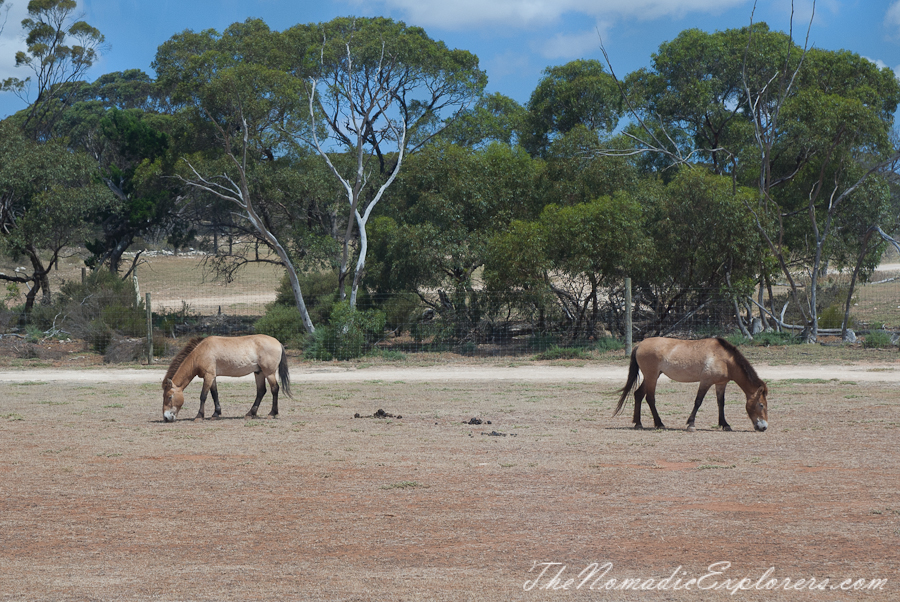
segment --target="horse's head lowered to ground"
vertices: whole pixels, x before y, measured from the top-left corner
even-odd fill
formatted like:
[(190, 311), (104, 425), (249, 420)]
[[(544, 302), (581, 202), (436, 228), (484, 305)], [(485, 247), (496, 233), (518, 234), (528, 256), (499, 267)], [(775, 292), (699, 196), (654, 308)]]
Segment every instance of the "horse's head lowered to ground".
[(747, 413), (756, 431), (764, 431), (768, 428), (767, 415), (767, 396), (768, 392), (766, 384), (764, 382), (753, 394), (747, 397), (746, 406)]
[(169, 422), (175, 421), (177, 415), (184, 403), (184, 394), (182, 388), (175, 386), (171, 378), (166, 378), (163, 384), (163, 415), (164, 421)]

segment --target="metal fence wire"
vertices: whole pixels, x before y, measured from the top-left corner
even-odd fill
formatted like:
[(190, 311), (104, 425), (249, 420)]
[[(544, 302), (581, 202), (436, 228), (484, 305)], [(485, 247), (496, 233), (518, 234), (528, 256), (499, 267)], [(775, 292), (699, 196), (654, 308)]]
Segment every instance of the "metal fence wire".
[[(457, 291), (434, 291), (385, 295), (361, 294), (357, 307), (366, 320), (352, 319), (335, 311), (335, 294), (304, 296), (317, 331), (315, 335), (306, 334), (296, 308), (289, 301), (276, 305), (276, 282), (267, 290), (242, 284), (239, 278), (228, 284), (210, 284), (213, 289), (187, 280), (182, 286), (169, 282), (164, 292), (142, 284), (142, 290), (150, 293), (154, 336), (175, 341), (191, 336), (244, 334), (262, 332), (275, 336), (289, 347), (304, 349), (308, 357), (320, 359), (343, 359), (369, 353), (450, 352), (474, 356), (545, 354), (561, 349), (588, 351), (623, 348), (629, 331), (634, 342), (652, 335), (697, 338), (712, 336), (778, 336), (785, 340), (803, 335), (803, 316), (784, 286), (739, 299), (717, 290), (692, 289), (674, 292), (634, 287), (630, 327), (626, 310), (624, 282), (591, 298), (547, 292), (512, 291), (498, 294), (476, 289)], [(891, 273), (877, 272), (870, 282), (857, 286), (851, 300), (848, 325), (850, 341), (861, 340), (874, 331), (885, 333), (895, 344), (900, 330), (900, 271)], [(846, 279), (839, 276), (827, 279), (819, 291), (819, 341), (840, 341), (848, 288)]]
[[(378, 295), (360, 291), (356, 313), (337, 300), (336, 292), (307, 291), (304, 298), (317, 332), (308, 335), (291, 297), (283, 287), (284, 269), (270, 264), (240, 271), (227, 281), (211, 277), (198, 256), (152, 257), (124, 284), (75, 270), (60, 276), (52, 306), (36, 305), (27, 325), (10, 305), (0, 318), (0, 331), (21, 336), (82, 338), (112, 361), (146, 360), (148, 348), (157, 359), (172, 355), (192, 336), (269, 333), (290, 348), (302, 349), (305, 359), (347, 359), (369, 354), (400, 354), (434, 352), (482, 356), (543, 354), (547, 357), (577, 357), (595, 350), (622, 349), (630, 337), (635, 343), (651, 335), (696, 338), (712, 336), (741, 337), (745, 334), (775, 342), (801, 338), (804, 320), (787, 287), (776, 285), (743, 297), (730, 296), (727, 291), (698, 289), (678, 290), (635, 284), (629, 305), (624, 281), (590, 295), (574, 287), (553, 287), (543, 291), (516, 290), (491, 293), (478, 286), (457, 290), (435, 290)], [(849, 309), (849, 340), (896, 343), (900, 329), (900, 265), (874, 272), (867, 282), (855, 286)], [(826, 277), (817, 293), (820, 342), (840, 342), (850, 278), (837, 274)], [(801, 302), (806, 303), (806, 289), (801, 288)]]

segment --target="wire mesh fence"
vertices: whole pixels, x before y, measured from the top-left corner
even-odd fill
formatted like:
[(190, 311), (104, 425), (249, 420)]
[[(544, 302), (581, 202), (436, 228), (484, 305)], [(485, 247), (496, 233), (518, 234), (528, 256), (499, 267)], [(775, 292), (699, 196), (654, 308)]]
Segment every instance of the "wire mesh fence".
[[(278, 299), (284, 269), (270, 264), (252, 264), (226, 282), (204, 269), (200, 255), (150, 257), (116, 292), (109, 292), (110, 281), (73, 271), (60, 277), (52, 306), (35, 306), (31, 324), (25, 327), (10, 308), (2, 324), (3, 331), (35, 336), (68, 336), (84, 339), (100, 352), (122, 355), (126, 360), (142, 348), (142, 358), (151, 344), (156, 358), (171, 355), (190, 337), (212, 335), (230, 336), (262, 332), (278, 337), (287, 347), (303, 348), (305, 357), (317, 359), (347, 359), (365, 354), (448, 352), (476, 356), (543, 354), (547, 357), (574, 357), (590, 351), (622, 348), (628, 331), (635, 342), (650, 336), (699, 337), (771, 333), (785, 338), (799, 334), (804, 320), (787, 287), (777, 286), (750, 297), (735, 297), (717, 290), (634, 287), (630, 327), (627, 320), (624, 282), (590, 295), (576, 288), (536, 291), (487, 292), (476, 287), (465, 290), (435, 290), (383, 295), (361, 294), (355, 314), (336, 301), (336, 292), (305, 296), (317, 333), (309, 336), (289, 299)], [(876, 332), (895, 342), (900, 328), (900, 265), (874, 273), (868, 282), (857, 286), (851, 298), (848, 326), (864, 339)], [(818, 292), (820, 341), (838, 340), (845, 313), (849, 278), (839, 274), (826, 277)]]
[[(335, 294), (304, 297), (318, 332), (316, 343), (303, 329), (298, 313), (290, 304), (274, 307), (280, 274), (274, 274), (266, 286), (253, 277), (249, 283), (237, 279), (229, 284), (189, 281), (162, 292), (143, 284), (141, 290), (151, 292), (155, 328), (167, 338), (212, 334), (233, 335), (265, 331), (293, 347), (305, 347), (310, 357), (338, 359), (374, 352), (449, 352), (481, 356), (549, 353), (561, 348), (587, 350), (623, 347), (627, 326), (623, 284), (589, 298), (559, 293), (518, 291), (491, 293), (482, 290), (448, 291), (440, 290), (379, 296), (362, 294), (358, 307), (364, 312), (380, 312), (382, 321), (360, 325), (334, 315)], [(775, 287), (752, 300), (703, 289), (676, 291), (635, 290), (630, 330), (634, 341), (658, 335), (692, 338), (711, 336), (739, 336), (742, 330), (758, 335), (763, 332), (781, 333), (784, 337), (801, 335), (803, 317), (786, 287)], [(870, 282), (856, 286), (851, 301), (847, 326), (861, 337), (872, 331), (886, 331), (890, 337), (900, 330), (900, 267), (894, 271), (876, 272)], [(826, 279), (818, 291), (820, 340), (839, 340), (850, 279), (837, 274)], [(355, 337), (350, 352), (339, 348)], [(801, 302), (806, 302), (805, 289), (801, 289)], [(759, 301), (768, 311), (760, 310)]]

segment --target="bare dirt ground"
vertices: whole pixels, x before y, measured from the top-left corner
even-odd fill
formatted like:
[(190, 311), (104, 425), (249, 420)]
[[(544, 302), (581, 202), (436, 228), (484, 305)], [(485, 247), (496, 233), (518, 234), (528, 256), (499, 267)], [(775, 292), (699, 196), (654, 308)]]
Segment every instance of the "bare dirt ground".
[[(753, 433), (738, 389), (729, 390), (726, 412), (735, 432), (718, 431), (713, 397), (699, 411), (696, 433), (682, 431), (696, 388), (666, 381), (658, 392), (665, 430), (630, 430), (630, 415), (610, 418), (625, 372), (624, 365), (468, 364), (423, 367), (292, 363), (293, 400), (283, 399), (279, 420), (241, 419), (252, 401), (252, 384), (241, 379), (221, 379), (224, 419), (194, 422), (200, 385), (192, 384), (179, 422), (161, 423), (161, 367), (124, 370), (3, 368), (0, 381), (0, 600), (900, 600), (900, 448), (900, 368), (895, 356), (883, 362), (794, 366), (754, 363), (771, 388), (768, 432)], [(831, 587), (872, 587), (872, 580), (888, 580), (867, 590), (844, 592)], [(395, 417), (373, 418), (378, 408)], [(655, 591), (621, 591), (626, 585)]]

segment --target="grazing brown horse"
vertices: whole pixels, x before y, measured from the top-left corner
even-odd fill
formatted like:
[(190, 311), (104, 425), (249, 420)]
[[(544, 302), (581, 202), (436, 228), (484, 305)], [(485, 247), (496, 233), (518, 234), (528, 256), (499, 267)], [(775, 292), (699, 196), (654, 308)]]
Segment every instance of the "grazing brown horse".
[(204, 407), (208, 392), (212, 393), (215, 409), (212, 419), (221, 415), (216, 383), (217, 376), (239, 377), (254, 373), (256, 380), (257, 394), (254, 404), (245, 417), (256, 417), (259, 405), (266, 392), (266, 382), (268, 380), (272, 394), (272, 408), (269, 416), (277, 417), (279, 388), (276, 372), (286, 395), (291, 398), (288, 367), (284, 348), (278, 340), (266, 335), (251, 335), (238, 337), (226, 337), (212, 336), (205, 338), (194, 338), (178, 353), (171, 363), (163, 380), (163, 417), (166, 422), (174, 421), (184, 402), (184, 390), (197, 375), (204, 380), (200, 398), (200, 408), (195, 420), (204, 418)]
[[(719, 426), (726, 431), (732, 430), (724, 417), (725, 389), (728, 381), (733, 381), (745, 392), (747, 413), (756, 431), (765, 431), (767, 427), (767, 386), (758, 376), (752, 366), (735, 346), (723, 339), (683, 340), (658, 337), (646, 339), (637, 345), (632, 353), (628, 377), (613, 417), (619, 414), (630, 391), (634, 390), (635, 403), (633, 421), (635, 428), (642, 428), (640, 414), (642, 401), (645, 395), (653, 417), (656, 429), (665, 428), (655, 406), (655, 393), (658, 377), (662, 374), (677, 382), (700, 382), (693, 409), (687, 421), (687, 430), (694, 431), (695, 418), (705, 395), (711, 386), (715, 385), (719, 411)], [(637, 388), (638, 370), (643, 374), (643, 380)]]

